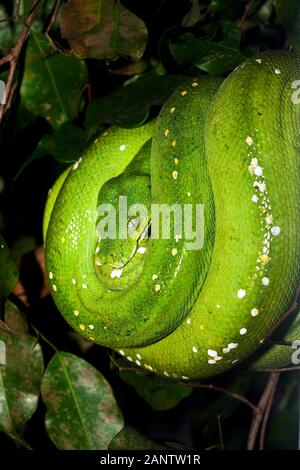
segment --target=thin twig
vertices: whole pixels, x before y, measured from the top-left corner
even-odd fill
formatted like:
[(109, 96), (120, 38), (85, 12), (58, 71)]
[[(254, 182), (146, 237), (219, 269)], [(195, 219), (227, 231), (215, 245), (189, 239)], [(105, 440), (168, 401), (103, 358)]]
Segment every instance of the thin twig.
[(248, 437), (247, 450), (253, 450), (255, 445), (256, 440), (261, 424), (263, 418), (271, 396), (274, 396), (275, 391), (278, 381), (280, 374), (276, 372), (272, 372), (270, 375), (267, 383), (263, 393), (252, 417), (252, 421)]
[(224, 444), (223, 433), (222, 428), (221, 415), (218, 414), (217, 418), (218, 420), (218, 429), (219, 433), (220, 445), (221, 449), (224, 449)]
[(264, 368), (252, 369), (253, 372), (276, 372), (280, 373), (285, 372), (289, 372), (293, 371), (300, 370), (300, 366), (289, 366), (291, 367), (275, 368)]
[(221, 387), (213, 385), (214, 384), (196, 384), (183, 382), (179, 382), (180, 384), (189, 388), (193, 388), (194, 389), (198, 388), (211, 390), (220, 392), (229, 396), (239, 401), (252, 409), (253, 412), (257, 412), (257, 407), (250, 401), (241, 395), (235, 393)]
[(239, 28), (242, 28), (244, 24), (245, 23), (249, 13), (252, 7), (255, 3), (256, 0), (251, 0), (245, 7), (245, 9), (243, 15), (238, 23)]
[(50, 20), (46, 29), (45, 32), (48, 35), (53, 26), (54, 25), (57, 18), (58, 13), (61, 5), (61, 0), (56, 0), (56, 2), (51, 15)]
[(65, 52), (63, 48), (59, 47), (52, 39), (49, 33), (50, 33), (51, 30), (56, 21), (61, 5), (61, 0), (56, 0), (48, 25), (45, 31), (45, 34), (48, 40), (55, 51), (64, 53)]
[(36, 14), (39, 5), (41, 0), (36, 0), (32, 2), (32, 6), (25, 20), (23, 28), (20, 33), (18, 37), (15, 45), (11, 51), (5, 56), (0, 60), (0, 67), (6, 64), (9, 64), (9, 70), (8, 77), (6, 83), (6, 103), (0, 106), (0, 124), (3, 118), (3, 117), (11, 105), (14, 93), (17, 85), (14, 81), (14, 79), (18, 61), (22, 50), (28, 36), (31, 26)]
[(259, 450), (263, 450), (264, 448), (266, 432), (270, 414), (273, 403), (275, 392), (279, 377), (279, 373), (278, 372), (277, 379), (277, 380), (270, 393), (269, 399), (267, 403), (267, 404), (263, 418), (261, 427), (259, 443)]
[(146, 375), (148, 375), (148, 373), (143, 369), (142, 368), (130, 367), (121, 366), (115, 359), (107, 350), (106, 352), (107, 354), (113, 364), (120, 372), (123, 371), (142, 372)]
[(17, 16), (7, 17), (0, 19), (0, 23), (4, 23), (8, 22), (7, 23), (15, 21), (19, 21), (24, 18), (22, 17), (24, 16), (21, 15)]

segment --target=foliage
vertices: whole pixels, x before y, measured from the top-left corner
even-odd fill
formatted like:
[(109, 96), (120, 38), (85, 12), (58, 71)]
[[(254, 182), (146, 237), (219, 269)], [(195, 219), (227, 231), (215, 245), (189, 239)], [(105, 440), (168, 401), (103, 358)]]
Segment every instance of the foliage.
[[(14, 78), (13, 98), (1, 123), (0, 220), (0, 290), (1, 319), (0, 326), (0, 442), (9, 447), (75, 449), (174, 449), (174, 441), (189, 447), (209, 448), (220, 445), (219, 425), (221, 419), (225, 449), (244, 448), (251, 412), (233, 396), (184, 385), (131, 369), (118, 358), (111, 359), (106, 350), (87, 342), (64, 323), (49, 297), (42, 275), (43, 260), (38, 248), (34, 254), (25, 252), (41, 245), (42, 212), (48, 190), (59, 173), (71, 162), (75, 161), (81, 150), (93, 136), (112, 124), (134, 128), (155, 116), (173, 89), (190, 75), (207, 73), (225, 76), (246, 59), (261, 50), (291, 48), (300, 52), (300, 5), (298, 0), (184, 0), (180, 2), (157, 0), (142, 2), (135, 0), (71, 0), (65, 1), (45, 0), (40, 2), (31, 25), (28, 40), (23, 43)], [(267, 448), (296, 447), (295, 402), (292, 398), (297, 386), (297, 378), (290, 373), (282, 382), (280, 398), (275, 401), (267, 442)], [(31, 0), (12, 1), (4, 0), (0, 6), (0, 55), (6, 55), (16, 43), (32, 7)], [(237, 371), (215, 379), (213, 385), (240, 395), (249, 395), (255, 402), (264, 383), (261, 375)], [(9, 63), (0, 63), (0, 79), (7, 80)], [(21, 246), (24, 256), (15, 262)], [(279, 438), (284, 427), (285, 442)]]

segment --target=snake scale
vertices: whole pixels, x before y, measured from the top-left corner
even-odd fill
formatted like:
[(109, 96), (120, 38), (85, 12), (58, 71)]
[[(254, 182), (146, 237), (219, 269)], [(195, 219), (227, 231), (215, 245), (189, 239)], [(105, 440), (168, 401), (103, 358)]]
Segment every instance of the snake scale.
[[(183, 380), (204, 378), (230, 369), (260, 348), (270, 330), (291, 305), (299, 282), (300, 266), (300, 196), (299, 175), (300, 57), (290, 52), (274, 51), (262, 53), (242, 64), (225, 79), (203, 75), (189, 80), (175, 91), (167, 101), (156, 119), (134, 129), (112, 127), (103, 133), (88, 146), (74, 165), (63, 173), (52, 188), (45, 210), (44, 225), (46, 268), (52, 295), (59, 310), (72, 327), (91, 341), (112, 348), (138, 366), (163, 376)], [(154, 220), (131, 213), (125, 221), (132, 234), (130, 240), (118, 235), (115, 239), (99, 238), (96, 228), (101, 218), (97, 209), (100, 204), (118, 205), (120, 195), (127, 198), (128, 205), (141, 204), (149, 208), (151, 204), (186, 207), (204, 206), (203, 242), (200, 249), (187, 249), (186, 236), (176, 233), (168, 238), (150, 236)], [(276, 366), (291, 361), (291, 347), (268, 347), (256, 361), (260, 365)], [(300, 317), (294, 316), (286, 334), (288, 338), (300, 337)], [(170, 227), (175, 232), (175, 218), (169, 217)], [(195, 220), (201, 219), (200, 211)]]

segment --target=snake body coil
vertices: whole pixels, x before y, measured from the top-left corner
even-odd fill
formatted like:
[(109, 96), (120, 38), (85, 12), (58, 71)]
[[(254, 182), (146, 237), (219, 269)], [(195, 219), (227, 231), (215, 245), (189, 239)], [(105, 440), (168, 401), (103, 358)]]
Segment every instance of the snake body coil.
[[(46, 262), (51, 291), (58, 308), (73, 328), (91, 340), (114, 349), (139, 366), (164, 376), (188, 380), (216, 374), (231, 368), (259, 348), (273, 325), (281, 318), (292, 302), (300, 277), (300, 244), (299, 129), (300, 107), (297, 90), (300, 85), (300, 57), (282, 51), (262, 54), (242, 64), (223, 82), (218, 78), (202, 76), (188, 82), (173, 93), (156, 120), (136, 129), (110, 128), (91, 144), (76, 163), (59, 178), (50, 195), (45, 212)], [(142, 235), (153, 228), (153, 219), (142, 226), (141, 218), (131, 215), (126, 222), (133, 233), (133, 239), (99, 240), (95, 228), (99, 219), (97, 208), (101, 204), (117, 204), (119, 195), (126, 196), (128, 204), (138, 203), (186, 207), (202, 203), (204, 207), (203, 248), (194, 250), (186, 249), (186, 237), (178, 233), (168, 238), (148, 238)], [(281, 351), (276, 349), (268, 357), (267, 365), (282, 362)], [(176, 226), (171, 217), (171, 230)]]

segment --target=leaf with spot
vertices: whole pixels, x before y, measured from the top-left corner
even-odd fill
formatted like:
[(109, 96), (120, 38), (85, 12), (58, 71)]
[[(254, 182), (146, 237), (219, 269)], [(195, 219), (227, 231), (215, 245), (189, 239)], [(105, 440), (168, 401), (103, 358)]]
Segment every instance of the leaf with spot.
[(294, 47), (295, 52), (300, 53), (300, 5), (299, 0), (276, 0), (275, 4), (276, 8), (276, 12), (279, 20), (283, 25), (287, 34), (290, 44)]
[(78, 113), (81, 92), (87, 82), (87, 70), (85, 62), (75, 58), (70, 55), (56, 52), (44, 34), (31, 32), (30, 38), (26, 52), (24, 75), (20, 91), (23, 103), (29, 111), (38, 116), (43, 116), (55, 129), (63, 123), (74, 119)]
[(188, 77), (181, 75), (157, 75), (153, 73), (148, 74), (137, 78), (126, 85), (119, 88), (109, 95), (94, 99), (89, 105), (87, 111), (85, 125), (90, 131), (91, 134), (97, 132), (100, 125), (105, 123), (114, 124), (127, 128), (136, 127), (144, 123), (149, 116), (150, 112), (152, 106), (161, 106), (170, 95), (175, 88), (186, 81)]
[(123, 419), (110, 386), (101, 373), (81, 358), (66, 352), (57, 352), (48, 365), (42, 384), (42, 394), (43, 400), (47, 407), (46, 422), (46, 429), (49, 436), (58, 449), (71, 450), (100, 450), (107, 449), (111, 439), (123, 428)]
[(6, 243), (1, 234), (0, 235), (0, 302), (4, 300), (11, 292), (14, 288), (17, 282), (18, 277), (18, 273), (16, 265), (14, 260), (9, 249), (6, 244)]
[(185, 33), (180, 37), (178, 42), (172, 42), (169, 47), (172, 55), (179, 64), (185, 67), (192, 64), (201, 70), (215, 75), (223, 74), (232, 70), (250, 56), (257, 52), (257, 48), (249, 48), (240, 50), (241, 32), (237, 25), (228, 21), (222, 21), (218, 24), (221, 29), (221, 39), (216, 35), (199, 38), (190, 33)]
[(41, 348), (34, 337), (29, 334), (26, 321), (24, 317), (18, 309), (11, 302), (6, 302), (5, 313), (5, 322), (13, 334), (9, 334), (0, 330), (0, 430), (6, 433), (11, 437), (22, 443), (22, 440), (19, 435), (19, 429), (31, 418), (37, 407), (43, 371), (43, 358)]
[(77, 57), (83, 58), (104, 59), (115, 60), (122, 56), (130, 56), (132, 60), (137, 61), (142, 57), (147, 43), (148, 36), (147, 29), (143, 21), (124, 7), (119, 0), (76, 0), (70, 0), (65, 5), (62, 12), (60, 25), (62, 35), (69, 43), (74, 53)]
[(131, 426), (125, 426), (118, 435), (113, 438), (109, 446), (109, 450), (165, 450), (169, 448), (161, 444), (155, 442), (146, 437), (141, 434)]
[(132, 371), (120, 371), (119, 374), (123, 381), (133, 387), (138, 394), (156, 411), (162, 411), (170, 409), (174, 407), (184, 399), (190, 395), (192, 391), (188, 388), (155, 375)]

